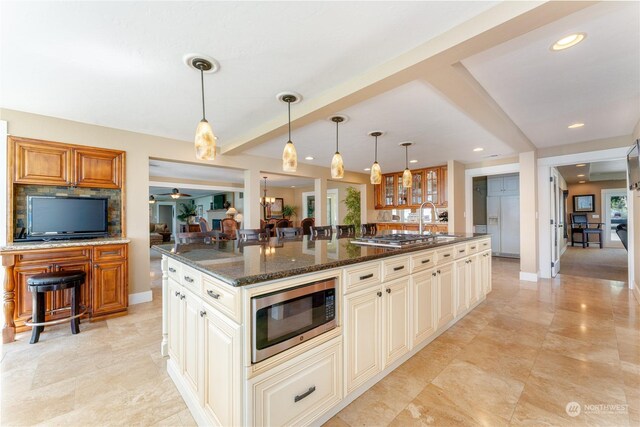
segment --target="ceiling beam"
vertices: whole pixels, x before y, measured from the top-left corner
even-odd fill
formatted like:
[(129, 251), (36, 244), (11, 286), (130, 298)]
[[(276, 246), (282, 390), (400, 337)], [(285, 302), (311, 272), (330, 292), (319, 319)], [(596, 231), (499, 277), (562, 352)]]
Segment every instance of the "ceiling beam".
[[(298, 128), (326, 118), (331, 115), (380, 94), (414, 80), (423, 78), (430, 70), (442, 70), (474, 54), (492, 47), (597, 3), (576, 1), (564, 2), (549, 1), (551, 2), (503, 2), (460, 25), (399, 56), (394, 59), (331, 89), (316, 98), (304, 100), (294, 107), (292, 125)], [(220, 147), (221, 154), (237, 154), (270, 140), (286, 134), (287, 118), (283, 110), (283, 114), (250, 130)], [(519, 137), (520, 143), (527, 144)]]

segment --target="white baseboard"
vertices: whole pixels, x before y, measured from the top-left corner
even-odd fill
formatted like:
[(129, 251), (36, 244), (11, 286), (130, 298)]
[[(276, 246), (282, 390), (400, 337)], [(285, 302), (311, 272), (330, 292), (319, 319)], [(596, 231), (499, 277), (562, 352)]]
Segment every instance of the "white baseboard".
[(151, 289), (150, 291), (141, 292), (133, 294), (128, 294), (129, 305), (133, 305), (142, 303), (151, 302), (153, 298)]
[(636, 299), (636, 301), (640, 306), (640, 289), (638, 283), (635, 283), (635, 285), (632, 291)]
[(524, 281), (537, 282), (538, 280), (538, 274), (536, 273), (522, 272), (522, 270), (519, 274), (519, 279)]

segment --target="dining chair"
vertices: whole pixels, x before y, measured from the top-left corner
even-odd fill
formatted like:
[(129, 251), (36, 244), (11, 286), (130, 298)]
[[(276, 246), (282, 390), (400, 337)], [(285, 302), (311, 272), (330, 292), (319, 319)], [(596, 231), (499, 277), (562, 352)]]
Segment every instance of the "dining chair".
[(361, 234), (367, 236), (372, 236), (377, 234), (377, 227), (376, 223), (364, 223), (366, 224), (361, 224)]
[(236, 231), (240, 240), (245, 241), (259, 241), (267, 239), (267, 234), (263, 230), (259, 229), (240, 229)]
[(330, 226), (312, 226), (311, 229), (311, 234), (314, 236), (321, 236), (330, 237), (333, 233), (332, 227)]
[(336, 225), (336, 232), (339, 236), (354, 235), (355, 233), (355, 225)]
[(304, 218), (301, 222), (302, 234), (305, 235), (311, 235), (311, 229), (315, 222), (314, 218), (313, 218), (307, 217), (309, 218)]

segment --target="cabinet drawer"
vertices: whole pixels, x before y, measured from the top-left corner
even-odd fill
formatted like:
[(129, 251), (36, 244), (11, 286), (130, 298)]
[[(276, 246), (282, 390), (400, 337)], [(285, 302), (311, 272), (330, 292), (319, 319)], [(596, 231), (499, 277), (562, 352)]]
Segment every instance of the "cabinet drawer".
[(411, 273), (413, 273), (431, 268), (435, 265), (435, 254), (433, 251), (418, 254), (411, 257)]
[(253, 425), (272, 426), (308, 425), (328, 409), (341, 400), (341, 345), (337, 343), (323, 351), (302, 360), (252, 385), (252, 391), (254, 402), (254, 414)]
[(175, 260), (171, 258), (168, 258), (168, 276), (178, 283), (181, 283), (181, 266), (182, 264)]
[(489, 239), (484, 239), (486, 240), (481, 240), (479, 243), (479, 250), (481, 251), (486, 250), (491, 248), (491, 240)]
[(237, 291), (228, 285), (220, 284), (214, 282), (207, 277), (203, 277), (203, 300), (238, 323), (241, 321), (241, 299)]
[(367, 264), (359, 265), (345, 269), (345, 293), (349, 293), (372, 285), (380, 283), (380, 263), (378, 262)]
[(441, 264), (445, 263), (450, 262), (454, 259), (454, 248), (453, 246), (449, 246), (436, 250), (436, 264)]
[(398, 278), (402, 277), (409, 274), (410, 258), (406, 254), (405, 256), (383, 260), (382, 263), (382, 281), (384, 282)]
[(75, 261), (81, 261), (90, 260), (91, 251), (91, 247), (85, 247), (81, 248), (73, 248), (38, 251), (26, 251), (17, 255), (17, 262), (22, 264), (31, 263), (43, 263), (41, 262), (49, 263)]
[(202, 281), (201, 273), (196, 270), (186, 266), (187, 265), (181, 265), (181, 272), (180, 283), (188, 289), (196, 294), (201, 295)]
[(473, 242), (467, 243), (467, 251), (468, 255), (471, 255), (477, 253), (480, 249), (480, 242), (476, 241), (471, 241)]
[(127, 245), (105, 245), (103, 246), (95, 246), (93, 250), (93, 261), (106, 261), (119, 259), (126, 258), (127, 254)]
[(457, 259), (465, 257), (468, 255), (467, 249), (467, 245), (466, 244), (462, 244), (460, 245), (456, 245), (454, 248), (454, 259)]

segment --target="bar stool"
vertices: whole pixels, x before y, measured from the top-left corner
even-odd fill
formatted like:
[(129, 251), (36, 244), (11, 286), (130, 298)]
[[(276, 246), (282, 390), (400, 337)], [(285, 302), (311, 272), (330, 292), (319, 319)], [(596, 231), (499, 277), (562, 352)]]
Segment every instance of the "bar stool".
[[(85, 280), (86, 274), (84, 271), (77, 270), (50, 272), (32, 276), (27, 279), (28, 290), (32, 293), (32, 310), (33, 316), (26, 321), (25, 325), (32, 327), (31, 344), (37, 343), (41, 332), (44, 331), (44, 326), (59, 324), (67, 321), (71, 321), (71, 330), (73, 334), (79, 333), (79, 329), (80, 317), (86, 313), (86, 307), (80, 305), (81, 295), (81, 287)], [(70, 308), (71, 312), (70, 316), (62, 319), (49, 321), (45, 321), (45, 292), (71, 289), (71, 304)], [(68, 308), (57, 309), (64, 310)]]

